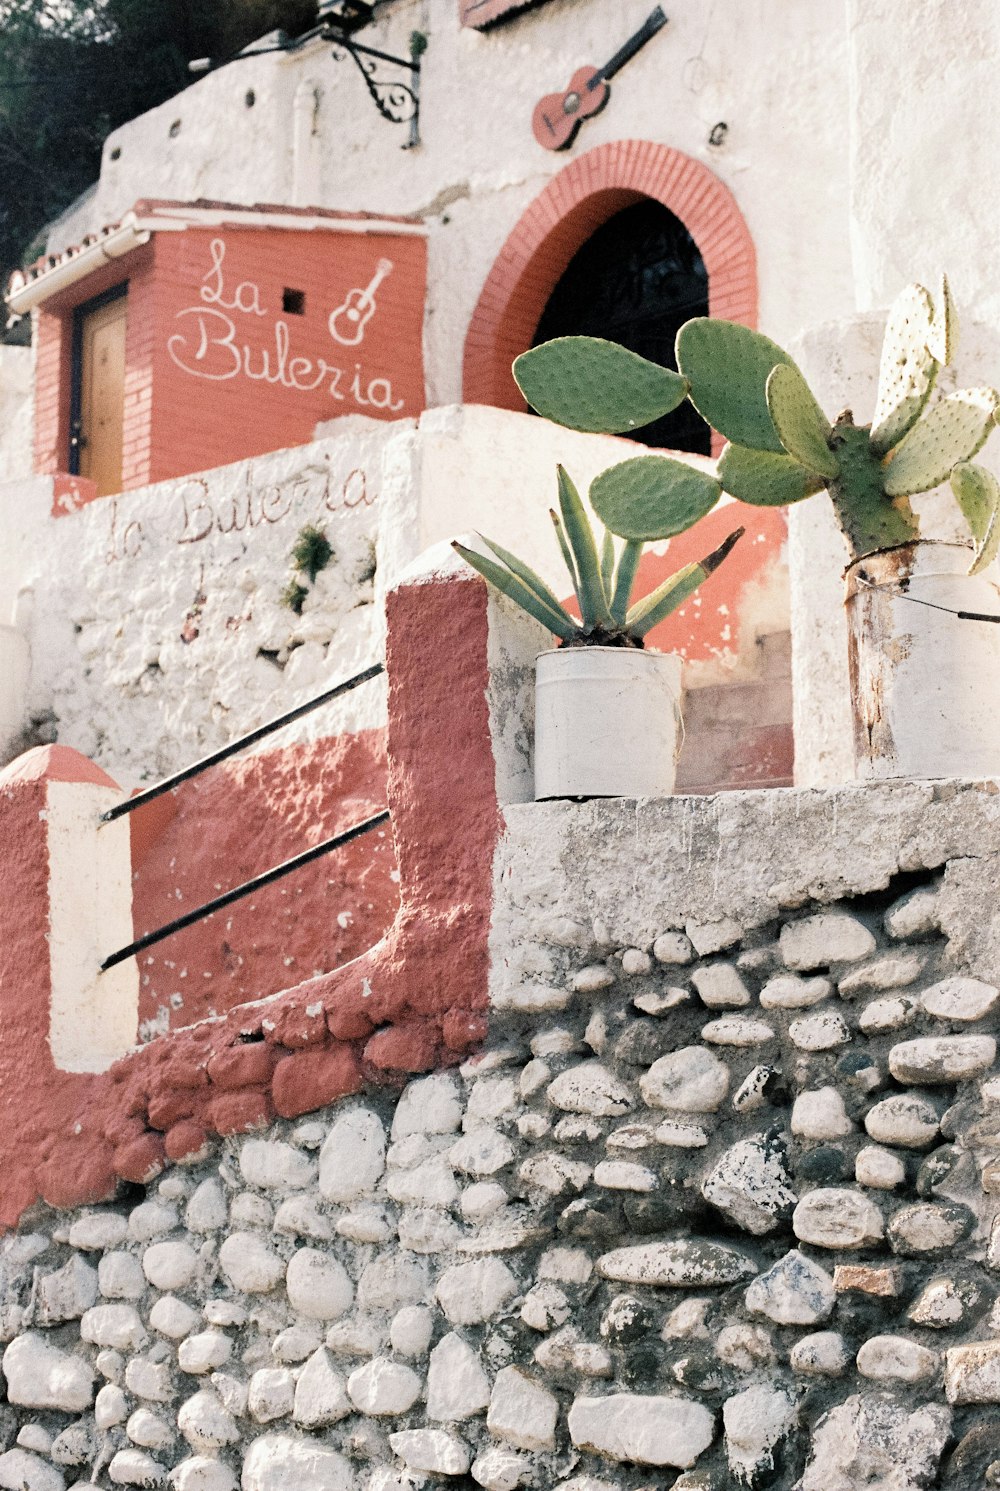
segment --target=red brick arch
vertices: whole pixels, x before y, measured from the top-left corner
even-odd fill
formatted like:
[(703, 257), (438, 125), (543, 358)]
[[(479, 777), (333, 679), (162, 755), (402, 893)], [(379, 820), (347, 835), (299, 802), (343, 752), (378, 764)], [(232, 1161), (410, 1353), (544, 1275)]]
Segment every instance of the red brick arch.
[(464, 349), (463, 396), (465, 402), (518, 410), (526, 408), (510, 372), (512, 360), (529, 346), (548, 299), (576, 251), (610, 216), (644, 198), (655, 198), (682, 220), (698, 246), (708, 272), (710, 315), (756, 326), (757, 306), (756, 256), (750, 233), (729, 189), (704, 165), (673, 148), (643, 140), (622, 140), (599, 146), (578, 157), (554, 177), (523, 214), (501, 250), (485, 282), (469, 326)]

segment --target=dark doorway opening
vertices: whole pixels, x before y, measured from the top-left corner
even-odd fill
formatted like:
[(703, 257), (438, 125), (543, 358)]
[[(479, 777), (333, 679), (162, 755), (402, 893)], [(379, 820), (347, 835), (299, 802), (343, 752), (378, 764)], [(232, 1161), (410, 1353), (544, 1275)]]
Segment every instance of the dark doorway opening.
[[(574, 256), (552, 294), (537, 326), (533, 345), (559, 336), (588, 335), (612, 340), (665, 367), (676, 368), (674, 344), (677, 331), (688, 318), (708, 315), (708, 277), (702, 257), (684, 223), (660, 203), (650, 198), (620, 211), (599, 228)], [(710, 455), (711, 431), (687, 400), (679, 409), (628, 437), (647, 445)]]

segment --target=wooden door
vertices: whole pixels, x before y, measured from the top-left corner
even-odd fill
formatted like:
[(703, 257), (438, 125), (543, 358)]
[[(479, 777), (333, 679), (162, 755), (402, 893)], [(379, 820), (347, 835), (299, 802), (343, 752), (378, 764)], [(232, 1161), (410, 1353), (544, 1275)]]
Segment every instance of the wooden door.
[(79, 474), (96, 482), (98, 496), (121, 492), (122, 480), (126, 319), (127, 296), (121, 294), (92, 310), (81, 311), (79, 323), (79, 421), (78, 429)]

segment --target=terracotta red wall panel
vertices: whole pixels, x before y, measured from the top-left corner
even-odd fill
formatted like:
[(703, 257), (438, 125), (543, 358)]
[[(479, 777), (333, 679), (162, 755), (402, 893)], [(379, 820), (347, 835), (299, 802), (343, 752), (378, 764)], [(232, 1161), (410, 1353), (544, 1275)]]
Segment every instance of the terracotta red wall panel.
[(311, 440), (316, 423), (340, 414), (359, 413), (386, 419), (418, 414), (425, 405), (422, 342), (427, 250), (422, 237), (273, 230), (191, 229), (181, 234), (162, 234), (157, 237), (152, 356), (153, 384), (151, 480), (161, 480)]

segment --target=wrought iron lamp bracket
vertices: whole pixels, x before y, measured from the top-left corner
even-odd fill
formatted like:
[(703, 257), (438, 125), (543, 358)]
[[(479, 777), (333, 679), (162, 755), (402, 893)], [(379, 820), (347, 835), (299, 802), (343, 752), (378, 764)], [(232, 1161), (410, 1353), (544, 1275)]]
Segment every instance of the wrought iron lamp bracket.
[[(403, 148), (412, 148), (420, 143), (419, 128), (420, 101), (419, 84), (421, 65), (417, 58), (406, 59), (360, 44), (340, 31), (331, 29), (324, 38), (333, 43), (332, 57), (339, 62), (349, 56), (358, 69), (369, 95), (380, 115), (390, 123), (409, 124), (409, 136)], [(411, 82), (382, 78), (378, 76), (379, 61), (410, 73)]]

